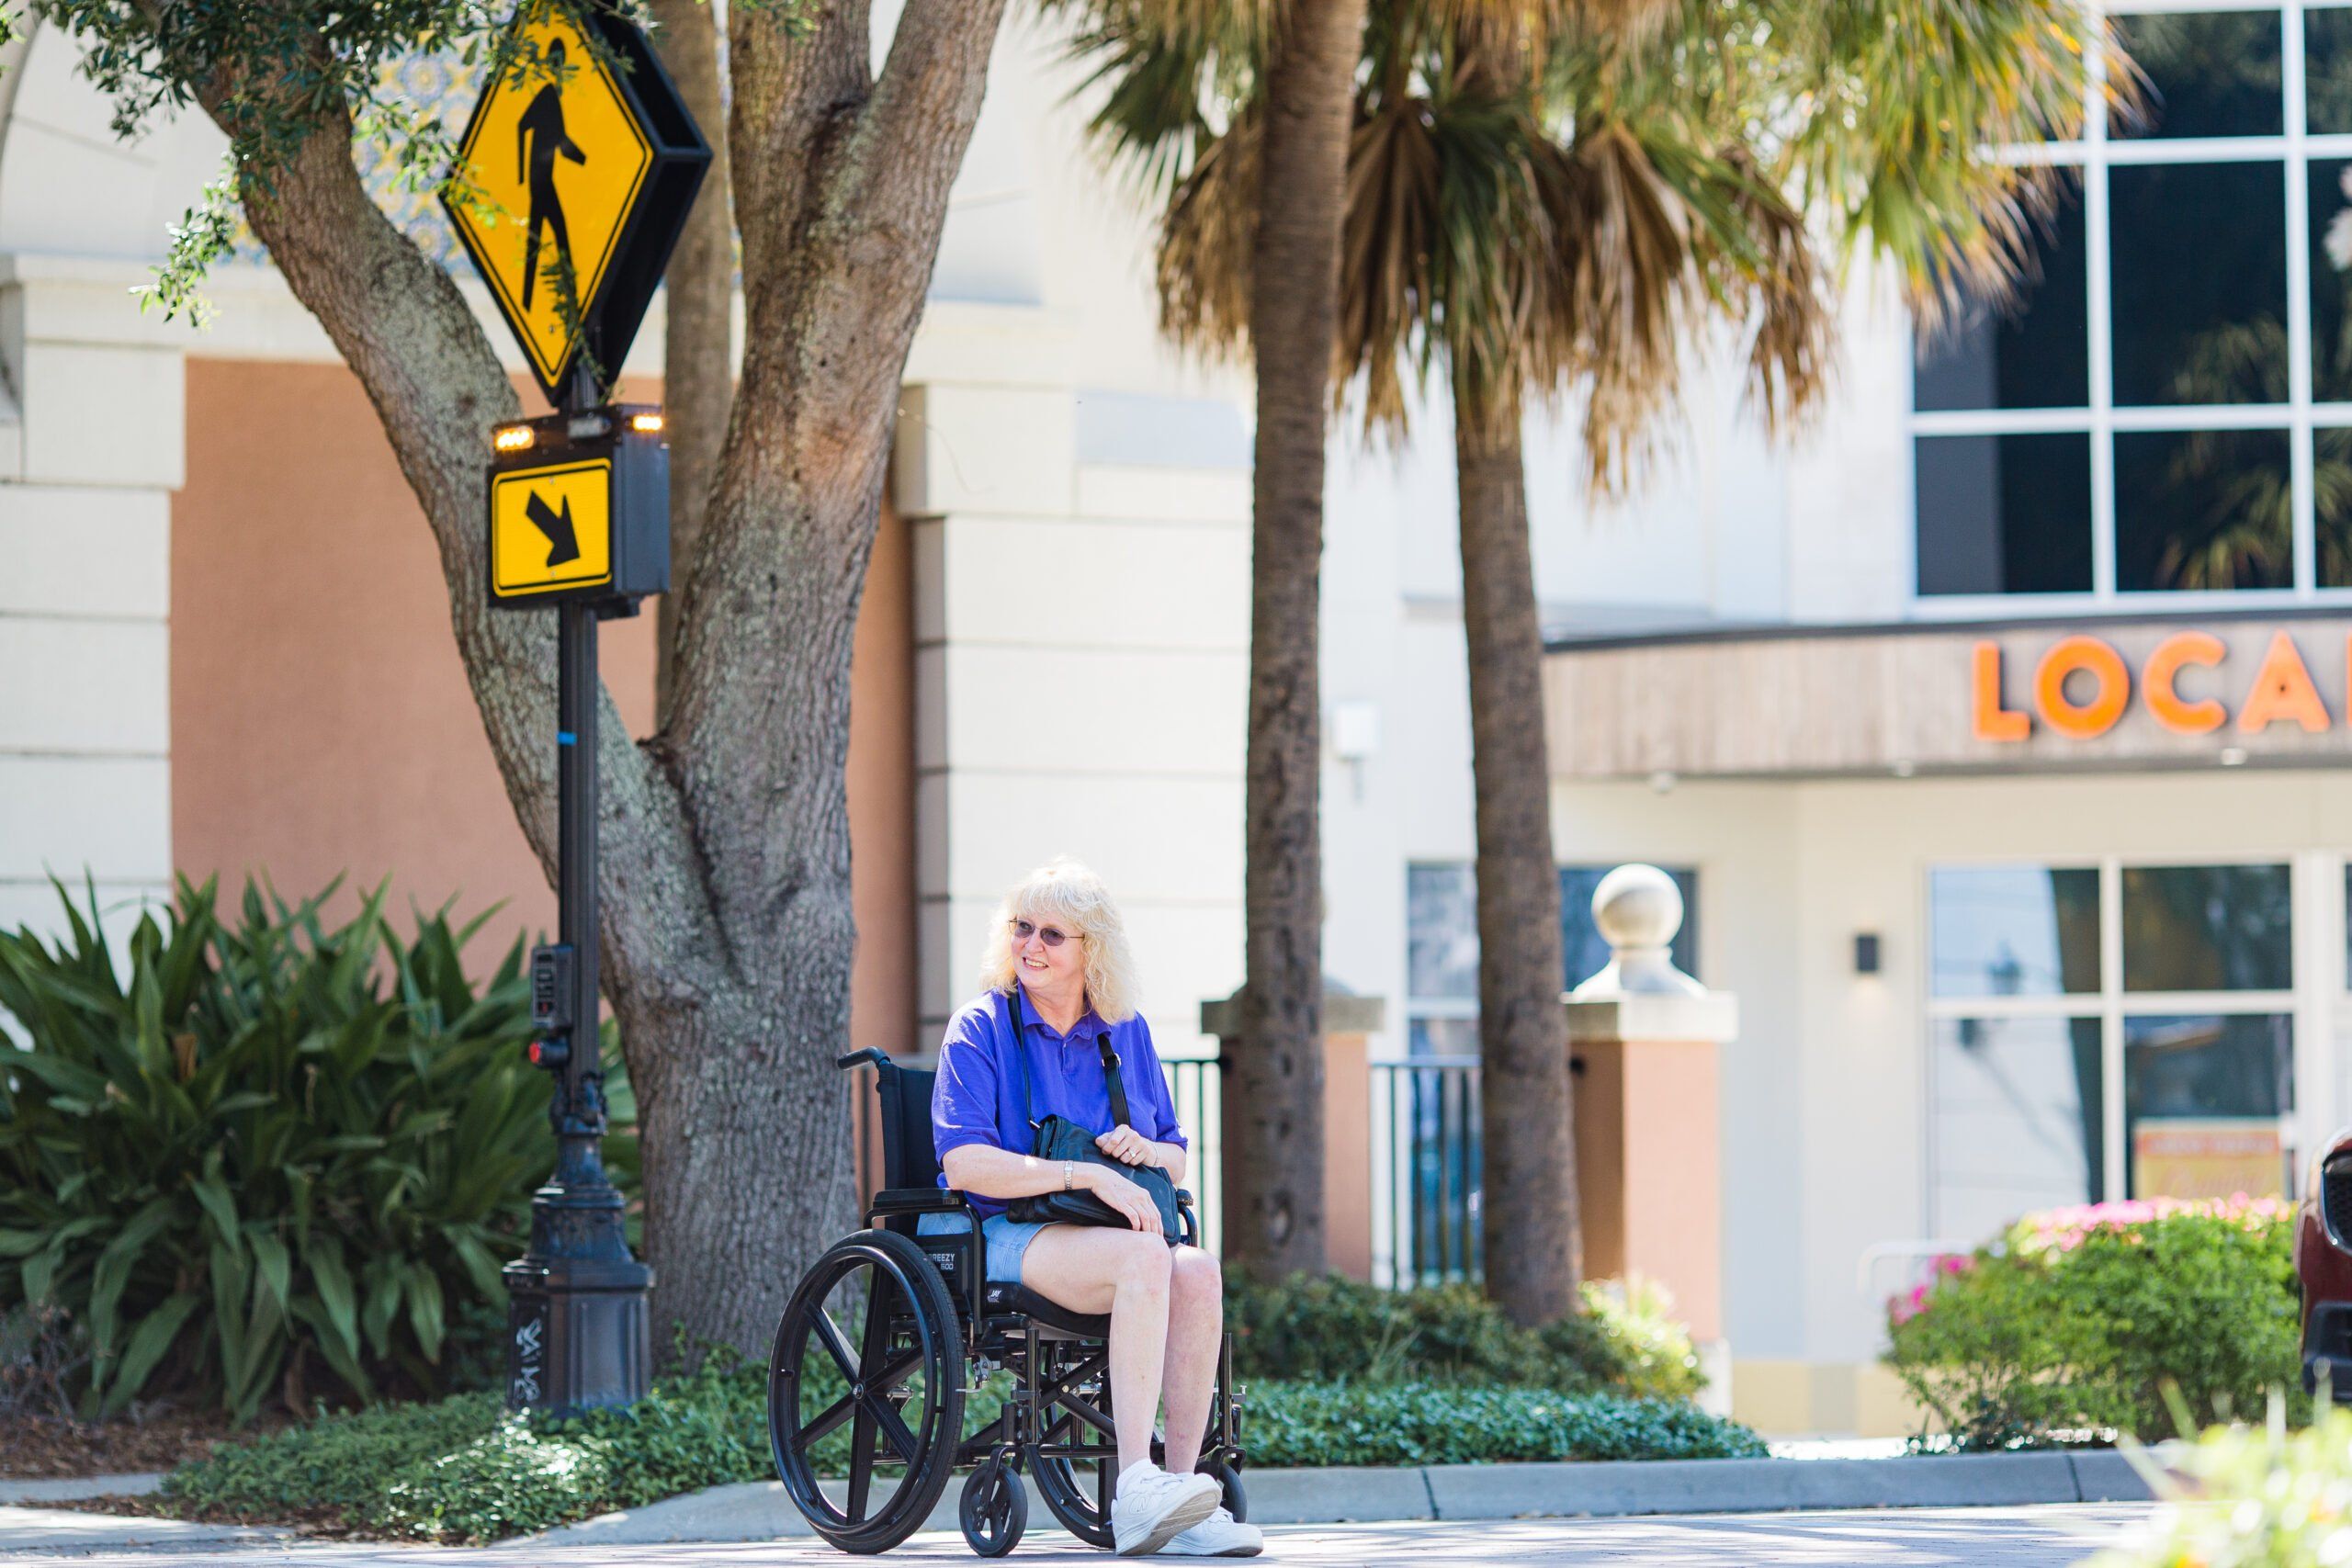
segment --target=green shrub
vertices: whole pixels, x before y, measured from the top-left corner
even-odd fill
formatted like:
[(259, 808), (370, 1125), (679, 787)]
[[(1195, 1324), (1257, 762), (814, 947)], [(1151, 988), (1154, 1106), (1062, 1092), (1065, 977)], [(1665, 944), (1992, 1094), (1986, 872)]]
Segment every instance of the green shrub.
[(1469, 1283), (1390, 1292), (1335, 1275), (1303, 1276), (1268, 1284), (1238, 1276), (1227, 1283), (1227, 1318), (1237, 1337), (1237, 1365), (1243, 1375), (1311, 1380), (1413, 1381), (1519, 1384), (1574, 1393), (1615, 1389), (1657, 1398), (1689, 1398), (1704, 1383), (1689, 1335), (1672, 1317), (1664, 1289), (1643, 1281), (1630, 1292), (1614, 1283), (1590, 1282), (1584, 1289), (1586, 1311), (1532, 1331), (1517, 1327)]
[(2278, 1200), (2185, 1203), (2161, 1200), (2064, 1210), (2026, 1217), (1998, 1240), (1964, 1258), (1942, 1258), (1931, 1281), (1890, 1303), (1888, 1364), (1965, 1448), (1998, 1448), (2041, 1442), (2061, 1432), (2126, 1432), (2154, 1439), (2173, 1434), (2168, 1386), (2200, 1417), (2261, 1409), (2268, 1391), (2299, 1382), (2299, 1300), (2290, 1253), (2292, 1209)]
[[(368, 1536), (423, 1540), (482, 1541), (531, 1531), (713, 1485), (773, 1478), (764, 1427), (764, 1373), (719, 1351), (689, 1378), (661, 1380), (639, 1405), (562, 1422), (506, 1413), (490, 1393), (323, 1417), (184, 1467), (167, 1478), (158, 1506), (186, 1517), (321, 1523)], [(1374, 1387), (1272, 1382), (1251, 1384), (1244, 1409), (1244, 1438), (1252, 1466), (1428, 1463), (1505, 1460), (1699, 1458), (1762, 1455), (1765, 1446), (1747, 1429), (1679, 1404), (1527, 1389), (1396, 1384)], [(967, 1408), (967, 1433), (992, 1419), (995, 1400), (985, 1394)], [(846, 1431), (820, 1470), (845, 1471)]]
[(531, 1190), (554, 1164), (547, 1076), (526, 1065), (527, 997), (519, 942), (484, 986), (469, 979), (459, 955), (481, 920), (454, 930), (442, 915), (419, 916), (413, 940), (402, 942), (380, 913), (381, 889), (347, 923), (330, 927), (319, 914), (327, 893), (293, 908), (249, 885), (233, 926), (218, 912), (214, 887), (181, 882), (171, 909), (142, 912), (120, 963), (101, 931), (94, 891), (86, 913), (61, 890), (70, 931), (53, 948), (29, 931), (0, 934), (0, 1010), (12, 1016), (24, 1044), (0, 1040), (0, 1304), (65, 1312), (86, 1344), (91, 1361), (76, 1388), (85, 1416), (161, 1393), (217, 1404), (243, 1422), (274, 1395), (299, 1410), (314, 1399), (441, 1393), (493, 1365), (503, 1310), (500, 1264), (519, 1251)]
[(1245, 1445), (1252, 1463), (1267, 1466), (1404, 1465), (1519, 1461), (1584, 1461), (1764, 1457), (1769, 1449), (1754, 1433), (1739, 1424), (1708, 1415), (1688, 1402), (1626, 1398), (1610, 1394), (1565, 1394), (1551, 1389), (1508, 1386), (1272, 1382), (1251, 1386), (1245, 1403)]

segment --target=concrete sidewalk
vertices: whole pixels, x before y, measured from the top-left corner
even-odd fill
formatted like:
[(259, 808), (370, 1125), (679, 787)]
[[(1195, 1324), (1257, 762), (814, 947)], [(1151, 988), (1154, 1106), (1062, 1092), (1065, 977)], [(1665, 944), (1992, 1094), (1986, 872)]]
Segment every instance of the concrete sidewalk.
[[(1868, 1460), (1724, 1460), (1458, 1465), (1382, 1469), (1300, 1469), (1244, 1472), (1249, 1517), (1265, 1525), (1772, 1512), (1802, 1510), (1982, 1506), (2146, 1501), (2152, 1490), (2120, 1452), (2099, 1450)], [(718, 1487), (565, 1527), (528, 1539), (564, 1546), (756, 1541), (812, 1533), (776, 1482)], [(953, 1480), (925, 1529), (955, 1531), (961, 1476)], [(1058, 1529), (1032, 1484), (1031, 1530)]]

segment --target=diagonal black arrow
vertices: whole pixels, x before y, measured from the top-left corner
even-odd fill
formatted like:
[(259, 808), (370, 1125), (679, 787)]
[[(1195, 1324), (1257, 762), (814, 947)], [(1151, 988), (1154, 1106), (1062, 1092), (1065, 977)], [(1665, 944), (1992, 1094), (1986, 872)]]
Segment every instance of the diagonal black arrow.
[(542, 497), (535, 491), (526, 499), (526, 516), (548, 538), (550, 548), (545, 564), (551, 568), (578, 559), (581, 555), (568, 497), (562, 501), (560, 513), (550, 508)]

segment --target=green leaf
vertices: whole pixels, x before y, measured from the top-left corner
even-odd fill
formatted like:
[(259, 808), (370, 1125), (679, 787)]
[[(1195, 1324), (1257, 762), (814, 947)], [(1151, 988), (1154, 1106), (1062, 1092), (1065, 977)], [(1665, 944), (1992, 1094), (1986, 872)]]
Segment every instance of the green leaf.
[(247, 1230), (246, 1238), (258, 1265), (261, 1280), (281, 1312), (290, 1310), (291, 1271), (288, 1252), (283, 1241), (267, 1230), (255, 1228)]
[(191, 1314), (201, 1305), (202, 1298), (191, 1292), (175, 1293), (141, 1320), (131, 1335), (111, 1382), (110, 1405), (118, 1408), (140, 1395), (147, 1380)]
[(407, 1290), (411, 1324), (425, 1359), (439, 1362), (445, 1325), (445, 1303), (439, 1280), (424, 1263), (411, 1263), (407, 1271)]
[(304, 1254), (334, 1337), (345, 1355), (356, 1362), (359, 1352), (356, 1299), (351, 1280), (338, 1243), (321, 1236), (305, 1247)]
[(234, 1203), (225, 1185), (215, 1176), (209, 1175), (191, 1183), (191, 1190), (209, 1218), (217, 1239), (233, 1249), (240, 1246), (240, 1224)]

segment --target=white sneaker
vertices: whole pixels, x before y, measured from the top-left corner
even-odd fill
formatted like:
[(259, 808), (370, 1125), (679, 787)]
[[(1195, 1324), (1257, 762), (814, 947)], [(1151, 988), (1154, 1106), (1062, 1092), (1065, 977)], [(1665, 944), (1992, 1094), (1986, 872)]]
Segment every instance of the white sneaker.
[(1235, 1519), (1226, 1507), (1218, 1506), (1202, 1522), (1176, 1535), (1160, 1550), (1170, 1555), (1253, 1556), (1263, 1551), (1263, 1534), (1257, 1527)]
[(1130, 1468), (1119, 1475), (1110, 1517), (1118, 1555), (1140, 1555), (1158, 1551), (1175, 1537), (1209, 1517), (1217, 1507), (1223, 1493), (1216, 1478), (1201, 1474), (1175, 1475), (1145, 1461)]

